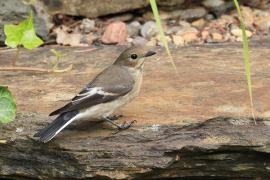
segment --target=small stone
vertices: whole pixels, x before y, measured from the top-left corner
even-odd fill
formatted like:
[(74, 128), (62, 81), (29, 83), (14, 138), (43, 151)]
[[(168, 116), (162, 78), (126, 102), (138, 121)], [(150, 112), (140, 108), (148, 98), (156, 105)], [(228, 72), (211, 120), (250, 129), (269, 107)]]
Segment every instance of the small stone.
[(141, 30), (140, 34), (141, 32), (141, 34), (144, 38), (148, 38), (148, 39), (156, 35), (157, 33), (158, 35), (158, 30), (155, 22), (153, 21), (149, 21), (147, 22), (142, 26)]
[(17, 128), (16, 129), (16, 133), (20, 133), (23, 132), (24, 128), (23, 127), (19, 127)]
[(158, 6), (167, 7), (173, 7), (182, 5), (185, 1), (186, 0), (158, 0), (156, 1), (158, 5)]
[(266, 16), (258, 17), (255, 22), (256, 26), (258, 26), (259, 29), (268, 31), (270, 28), (270, 15), (268, 16)]
[(178, 35), (174, 35), (172, 36), (173, 42), (174, 44), (178, 46), (184, 46), (184, 38), (183, 40), (182, 36)]
[(118, 22), (114, 22), (110, 24), (106, 27), (105, 31), (101, 38), (102, 43), (107, 44), (120, 44), (125, 42), (128, 36), (128, 34), (125, 23), (124, 23), (120, 21)]
[(203, 40), (207, 40), (207, 39), (209, 36), (209, 31), (205, 30), (201, 32), (201, 36)]
[[(241, 38), (242, 36), (242, 31), (239, 27), (235, 26), (232, 26), (230, 31), (232, 35), (236, 36), (234, 37)], [(252, 36), (252, 32), (248, 30), (246, 30), (246, 34), (248, 38)]]
[(137, 28), (141, 27), (141, 23), (138, 21), (134, 21), (129, 24), (135, 27), (139, 27)]
[[(156, 37), (157, 41), (157, 45), (160, 46), (164, 46), (163, 42), (160, 35), (159, 35)], [(168, 44), (172, 42), (172, 38), (171, 40), (170, 36), (165, 36), (166, 40)]]
[(252, 28), (253, 28), (254, 18), (253, 12), (251, 8), (249, 7), (241, 7), (241, 10), (243, 18), (244, 24), (247, 26), (245, 27)]
[(150, 41), (149, 40), (146, 44), (146, 46), (156, 46), (157, 42), (158, 41), (154, 38), (151, 38)]
[(81, 43), (84, 43), (89, 45), (93, 44), (94, 41), (98, 39), (98, 36), (96, 34), (91, 33), (83, 35), (83, 37), (81, 39)]
[(191, 20), (198, 19), (204, 17), (207, 13), (206, 9), (202, 7), (196, 7), (198, 8), (194, 8), (185, 10), (184, 11), (181, 15), (181, 17), (180, 15), (181, 19), (187, 20)]
[(257, 9), (254, 9), (253, 13), (255, 17), (256, 16), (258, 17), (265, 16), (269, 16), (270, 14), (270, 12)]
[(87, 34), (94, 30), (95, 28), (95, 21), (87, 18), (85, 18), (84, 20), (83, 18), (81, 25), (80, 24), (80, 29), (85, 33)]
[(215, 18), (213, 14), (208, 13), (205, 17), (206, 20), (211, 21), (209, 20), (214, 20)]
[[(173, 40), (169, 37), (171, 36), (165, 36), (165, 37), (167, 41), (167, 42), (171, 42)], [(159, 35), (155, 38), (160, 42), (162, 42), (161, 36)]]
[(171, 13), (166, 11), (160, 11), (160, 16), (161, 20), (163, 20), (172, 19), (173, 17)]
[(166, 27), (165, 34), (168, 35), (169, 35), (177, 33), (181, 28), (180, 26), (175, 26), (167, 28)]
[(191, 27), (190, 23), (189, 23), (186, 21), (180, 20), (178, 23), (181, 28), (190, 28)]
[(143, 19), (148, 20), (146, 21), (154, 20), (154, 17), (152, 11), (147, 11), (147, 12), (143, 14)]
[(219, 42), (223, 41), (223, 36), (219, 33), (215, 32), (211, 34), (214, 42)]
[(225, 34), (223, 36), (224, 41), (233, 41), (234, 40), (234, 36), (231, 35), (230, 32), (225, 32)]
[(199, 33), (193, 32), (189, 32), (185, 33), (181, 35), (185, 43), (189, 43), (197, 41), (199, 39), (197, 35)]
[(144, 38), (140, 36), (137, 36), (133, 39), (132, 44), (136, 46), (138, 45), (141, 46), (145, 45), (148, 41)]
[(184, 28), (179, 30), (179, 31), (175, 34), (180, 35), (191, 32), (194, 33), (198, 33), (199, 31), (195, 28), (191, 27), (189, 28)]
[(204, 0), (202, 3), (205, 7), (210, 8), (215, 8), (220, 6), (224, 4), (224, 1), (222, 0)]
[(203, 19), (199, 19), (197, 20), (192, 22), (191, 25), (194, 27), (199, 28), (197, 29), (202, 29), (206, 23), (207, 22)]
[(137, 21), (133, 21), (133, 22), (127, 25), (127, 30), (130, 37), (133, 37), (139, 35), (140, 27), (141, 29), (141, 24)]
[(133, 38), (128, 37), (127, 40), (128, 43), (132, 43), (133, 42)]

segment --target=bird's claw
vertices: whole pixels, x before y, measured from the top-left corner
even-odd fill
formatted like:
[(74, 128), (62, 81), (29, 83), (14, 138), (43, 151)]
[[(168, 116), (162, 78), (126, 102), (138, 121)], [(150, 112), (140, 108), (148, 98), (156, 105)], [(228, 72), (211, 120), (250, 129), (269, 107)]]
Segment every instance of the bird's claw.
[(112, 134), (117, 134), (119, 132), (123, 130), (125, 130), (131, 127), (132, 125), (133, 124), (138, 121), (134, 120), (129, 123), (126, 122), (126, 121), (122, 124), (118, 126), (118, 131), (117, 131)]
[(136, 120), (134, 120), (129, 123), (126, 122), (126, 121), (118, 127), (118, 130), (122, 130), (130, 128), (132, 124), (136, 122)]

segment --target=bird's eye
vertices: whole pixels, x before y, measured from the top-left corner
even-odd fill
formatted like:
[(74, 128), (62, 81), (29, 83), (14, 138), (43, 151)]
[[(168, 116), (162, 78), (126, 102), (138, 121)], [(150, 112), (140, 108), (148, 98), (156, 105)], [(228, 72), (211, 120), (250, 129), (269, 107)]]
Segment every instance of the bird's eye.
[(131, 54), (130, 58), (131, 56), (131, 60), (132, 58), (133, 60), (137, 59), (138, 55), (137, 57), (137, 54)]

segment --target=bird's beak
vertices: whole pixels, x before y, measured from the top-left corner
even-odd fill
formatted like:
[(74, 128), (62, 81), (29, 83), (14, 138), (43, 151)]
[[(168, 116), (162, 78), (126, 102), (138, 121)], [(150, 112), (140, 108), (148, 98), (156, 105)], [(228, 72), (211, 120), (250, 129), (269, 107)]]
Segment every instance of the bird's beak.
[(148, 51), (144, 56), (144, 57), (148, 57), (153, 55), (157, 53), (153, 51)]

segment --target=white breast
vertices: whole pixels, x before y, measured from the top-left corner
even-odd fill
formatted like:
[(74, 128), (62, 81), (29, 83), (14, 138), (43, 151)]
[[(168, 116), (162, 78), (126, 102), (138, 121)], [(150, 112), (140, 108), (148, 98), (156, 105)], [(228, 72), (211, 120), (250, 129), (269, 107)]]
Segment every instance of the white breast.
[(139, 93), (142, 81), (142, 77), (143, 73), (142, 74), (142, 69), (138, 70), (129, 69), (131, 70), (129, 70), (132, 74), (132, 75), (136, 80), (133, 88), (129, 93), (124, 96), (120, 97), (116, 100), (106, 103), (99, 104), (95, 106), (92, 106), (92, 107), (85, 110), (82, 110), (80, 114), (75, 118), (78, 119), (96, 119), (109, 116), (110, 115), (123, 106), (128, 103), (136, 97)]

